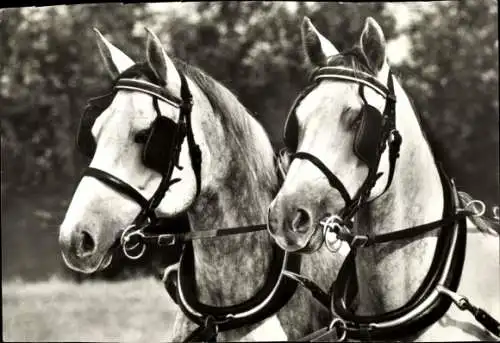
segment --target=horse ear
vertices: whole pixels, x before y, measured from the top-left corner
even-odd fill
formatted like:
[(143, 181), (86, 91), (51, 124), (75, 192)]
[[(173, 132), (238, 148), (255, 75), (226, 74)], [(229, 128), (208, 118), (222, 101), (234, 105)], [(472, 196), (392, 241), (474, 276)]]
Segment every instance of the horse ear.
[(386, 43), (384, 35), (382, 30), (378, 23), (371, 17), (368, 17), (365, 22), (364, 28), (361, 35), (360, 40), (360, 46), (363, 53), (366, 57), (370, 67), (376, 72), (379, 72), (382, 68), (386, 59)]
[(328, 57), (338, 54), (338, 51), (330, 41), (321, 34), (319, 32), (314, 26), (308, 17), (305, 17), (302, 23), (301, 29), (303, 46), (306, 54), (311, 64), (318, 66), (322, 66), (326, 64)]
[(151, 68), (159, 79), (163, 81), (172, 91), (179, 92), (181, 84), (180, 76), (172, 60), (168, 56), (159, 39), (150, 29), (146, 28), (148, 34), (147, 47), (147, 61)]
[(119, 49), (108, 41), (100, 32), (97, 28), (94, 28), (94, 32), (96, 33), (97, 37), (97, 44), (102, 58), (104, 62), (106, 68), (112, 77), (115, 78), (122, 72), (136, 63), (129, 57)]

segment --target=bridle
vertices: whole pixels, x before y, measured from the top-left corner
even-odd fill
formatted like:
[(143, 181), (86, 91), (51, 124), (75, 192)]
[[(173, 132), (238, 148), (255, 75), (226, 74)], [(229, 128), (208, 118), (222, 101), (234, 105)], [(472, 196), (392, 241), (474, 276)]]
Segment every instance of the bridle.
[[(354, 149), (358, 156), (362, 156), (369, 169), (366, 179), (352, 198), (342, 182), (319, 158), (308, 152), (299, 151), (291, 153), (291, 159), (302, 159), (307, 160), (317, 167), (326, 177), (331, 187), (337, 190), (343, 198), (345, 205), (337, 216), (337, 221), (348, 223), (359, 209), (365, 205), (376, 182), (381, 175), (377, 173), (381, 157), (388, 142), (389, 148), (389, 174), (386, 186), (377, 198), (383, 194), (389, 187), (392, 181), (402, 139), (395, 125), (395, 105), (396, 101), (391, 72), (388, 73), (388, 87), (385, 86), (372, 76), (362, 71), (357, 71), (341, 67), (323, 67), (315, 70), (311, 76), (311, 80), (315, 83), (299, 96), (291, 110), (292, 115), (301, 100), (324, 79), (354, 82), (360, 84), (359, 93), (365, 104), (363, 111), (369, 110), (378, 112), (374, 107), (368, 104), (364, 94), (364, 87), (369, 87), (386, 99), (385, 109), (381, 115), (382, 127), (379, 135), (370, 140), (370, 144), (376, 143), (375, 155), (369, 157), (362, 153), (364, 148), (360, 143), (355, 143)], [(363, 136), (371, 133), (361, 127), (356, 140), (362, 142)]]
[[(200, 192), (201, 151), (195, 142), (191, 127), (192, 96), (184, 74), (179, 71), (181, 82), (181, 99), (168, 93), (164, 88), (165, 83), (158, 79), (147, 63), (141, 63), (133, 66), (118, 76), (114, 83), (112, 93), (90, 101), (86, 111), (98, 110), (92, 117), (90, 123), (79, 130), (77, 142), (81, 150), (87, 150), (86, 155), (92, 156), (96, 148), (96, 143), (92, 144), (90, 129), (94, 121), (110, 103), (116, 92), (121, 89), (140, 92), (151, 96), (157, 117), (146, 134), (142, 134), (135, 137), (136, 143), (144, 143), (143, 162), (146, 166), (160, 172), (162, 177), (159, 185), (151, 198), (147, 199), (131, 185), (108, 172), (95, 168), (87, 168), (82, 176), (94, 177), (117, 192), (126, 196), (139, 204), (142, 209), (129, 226), (120, 232), (111, 249), (121, 249), (127, 258), (137, 260), (143, 256), (147, 246), (157, 246), (161, 248), (169, 248), (180, 253), (180, 260), (166, 269), (163, 279), (165, 288), (170, 296), (180, 307), (186, 316), (200, 326), (188, 336), (185, 341), (210, 340), (215, 339), (219, 331), (230, 330), (261, 321), (280, 310), (290, 300), (299, 284), (310, 287), (313, 294), (326, 306), (328, 299), (325, 293), (300, 274), (301, 255), (286, 252), (273, 243), (273, 257), (268, 275), (261, 289), (250, 299), (239, 304), (223, 307), (209, 306), (198, 301), (194, 277), (193, 240), (210, 239), (231, 235), (265, 231), (268, 224), (197, 231), (181, 230), (169, 226), (179, 218), (164, 218), (156, 216), (155, 211), (170, 187), (181, 179), (171, 179), (174, 167), (182, 169), (178, 162), (182, 141), (187, 138), (191, 160), (196, 178), (196, 197)], [(175, 127), (162, 115), (157, 101), (163, 101), (179, 110), (179, 120)], [(166, 153), (161, 151), (164, 139), (173, 139), (172, 149)], [(148, 81), (131, 78), (144, 76)], [(83, 114), (82, 121), (88, 119)]]
[[(112, 93), (102, 97), (106, 99), (104, 107), (110, 103), (117, 91), (124, 90), (140, 92), (151, 96), (156, 117), (149, 129), (147, 136), (136, 136), (136, 142), (144, 143), (143, 156), (143, 163), (161, 174), (161, 180), (151, 198), (147, 199), (138, 191), (128, 183), (106, 171), (90, 167), (85, 170), (82, 177), (93, 177), (119, 193), (124, 195), (136, 202), (142, 208), (130, 225), (119, 233), (114, 249), (120, 247), (128, 259), (138, 259), (144, 255), (146, 248), (146, 244), (142, 239), (147, 236), (147, 230), (156, 230), (160, 227), (165, 227), (165, 218), (158, 218), (155, 212), (170, 187), (181, 179), (172, 179), (173, 170), (178, 164), (182, 142), (187, 138), (191, 160), (196, 179), (196, 196), (199, 192), (201, 180), (200, 172), (201, 160), (201, 151), (195, 142), (191, 127), (192, 97), (185, 76), (179, 72), (181, 83), (180, 93), (181, 99), (165, 91), (165, 82), (159, 79), (146, 63), (138, 63), (124, 71), (115, 79), (112, 89)], [(179, 118), (177, 123), (172, 122), (161, 114), (158, 101), (162, 101), (171, 106), (179, 109)], [(90, 149), (85, 146), (89, 144), (89, 127), (79, 129), (77, 144), (81, 150)], [(158, 145), (165, 139), (170, 140), (172, 149), (168, 151), (163, 155), (158, 156)], [(93, 110), (93, 104), (92, 99), (82, 118), (82, 122), (88, 119), (86, 113)], [(159, 246), (170, 245), (166, 241), (160, 240)], [(133, 78), (140, 76), (145, 77), (148, 81)], [(95, 142), (90, 152), (91, 154), (95, 151)], [(100, 113), (91, 115), (94, 120)]]
[[(395, 126), (395, 98), (392, 71), (388, 73), (387, 88), (372, 76), (363, 72), (341, 67), (323, 67), (315, 70), (312, 75), (313, 85), (307, 87), (294, 103), (285, 127), (285, 140), (291, 140), (287, 136), (290, 118), (294, 119), (294, 111), (298, 104), (322, 79), (339, 80), (360, 84), (359, 92), (366, 106), (369, 106), (363, 94), (363, 87), (367, 86), (385, 97), (386, 103), (382, 116), (382, 129), (376, 139), (377, 147), (371, 159), (358, 150), (355, 143), (354, 152), (369, 165), (369, 173), (363, 184), (352, 199), (342, 182), (318, 157), (306, 152), (293, 152), (291, 157), (307, 160), (316, 166), (327, 178), (331, 187), (337, 190), (344, 200), (345, 205), (338, 215), (329, 215), (320, 221), (323, 231), (326, 246), (333, 252), (338, 251), (338, 241), (346, 241), (351, 249), (342, 266), (331, 290), (331, 311), (335, 318), (330, 325), (305, 337), (300, 341), (317, 341), (350, 339), (361, 340), (399, 339), (417, 334), (443, 316), (454, 302), (460, 309), (472, 312), (478, 322), (495, 335), (500, 336), (500, 323), (483, 310), (470, 304), (467, 299), (456, 294), (465, 256), (466, 236), (466, 216), (478, 216), (477, 212), (467, 209), (468, 203), (462, 208), (453, 180), (449, 179), (442, 169), (438, 166), (445, 197), (445, 205), (443, 219), (409, 228), (375, 236), (352, 234), (352, 218), (360, 208), (366, 205), (371, 191), (379, 177), (377, 171), (385, 145), (389, 144), (389, 174), (387, 184), (383, 190), (375, 199), (386, 192), (392, 181), (402, 139)], [(355, 256), (359, 249), (377, 244), (400, 240), (414, 238), (441, 227), (434, 257), (429, 272), (416, 292), (405, 305), (395, 310), (375, 316), (357, 316), (349, 307), (356, 288)]]

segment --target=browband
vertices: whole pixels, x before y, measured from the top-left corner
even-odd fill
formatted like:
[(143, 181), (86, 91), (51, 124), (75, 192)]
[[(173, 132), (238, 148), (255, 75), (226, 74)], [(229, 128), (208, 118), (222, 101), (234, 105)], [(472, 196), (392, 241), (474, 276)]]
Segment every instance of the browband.
[(164, 101), (177, 108), (181, 108), (182, 100), (168, 93), (165, 89), (154, 84), (143, 80), (135, 79), (124, 78), (117, 81), (114, 87), (116, 89), (121, 89), (135, 91), (151, 95)]
[(371, 88), (375, 91), (381, 95), (386, 98), (395, 99), (393, 94), (389, 90), (389, 89), (373, 76), (369, 74), (362, 71), (355, 71), (351, 69), (340, 67), (321, 67), (314, 71), (311, 75), (311, 81), (317, 81), (321, 79), (336, 79), (354, 82), (363, 84)]

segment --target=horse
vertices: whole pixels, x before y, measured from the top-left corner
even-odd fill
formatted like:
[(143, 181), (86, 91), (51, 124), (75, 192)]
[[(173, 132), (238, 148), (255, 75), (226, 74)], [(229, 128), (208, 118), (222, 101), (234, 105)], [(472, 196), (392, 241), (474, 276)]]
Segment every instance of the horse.
[[(309, 64), (312, 68), (311, 83), (299, 96), (293, 105), (286, 122), (284, 136), (289, 155), (288, 170), (282, 186), (270, 205), (268, 216), (268, 230), (280, 247), (290, 252), (307, 254), (325, 245), (334, 253), (338, 248), (338, 243), (349, 244), (349, 252), (332, 288), (330, 309), (338, 317), (330, 326), (309, 339), (331, 337), (353, 340), (457, 341), (462, 340), (498, 340), (500, 325), (496, 319), (500, 314), (498, 224), (483, 216), (484, 204), (457, 190), (453, 180), (448, 177), (436, 155), (437, 151), (409, 97), (390, 68), (386, 54), (387, 45), (380, 25), (371, 17), (367, 17), (358, 43), (341, 53), (305, 16), (301, 29), (303, 45)], [(482, 224), (473, 229), (465, 227), (467, 218)]]
[[(273, 340), (296, 339), (316, 329), (329, 320), (329, 310), (304, 288), (297, 288), (298, 284), (314, 278), (324, 290), (331, 284), (343, 258), (331, 255), (326, 249), (302, 258), (286, 252), (277, 246), (266, 231), (267, 208), (279, 185), (274, 151), (263, 127), (227, 88), (196, 67), (168, 56), (158, 37), (147, 28), (146, 62), (136, 63), (96, 30), (98, 46), (106, 69), (115, 80), (113, 91), (107, 95), (91, 100), (82, 119), (78, 139), (80, 148), (88, 153), (91, 161), (76, 189), (61, 225), (59, 239), (63, 257), (68, 267), (84, 273), (92, 273), (109, 266), (119, 246), (130, 259), (141, 258), (147, 246), (146, 240), (166, 247), (182, 240), (180, 261), (165, 270), (164, 281), (172, 280), (166, 288), (179, 306), (170, 340), (210, 340), (214, 338), (233, 341), (258, 339)], [(188, 232), (172, 232), (154, 236), (159, 218), (178, 218), (185, 213), (188, 219)], [(261, 324), (270, 330), (259, 331)]]

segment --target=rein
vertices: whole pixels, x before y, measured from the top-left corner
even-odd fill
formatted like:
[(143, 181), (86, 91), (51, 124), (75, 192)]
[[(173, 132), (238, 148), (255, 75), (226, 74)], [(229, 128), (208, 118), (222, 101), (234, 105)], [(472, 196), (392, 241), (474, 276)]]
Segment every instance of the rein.
[[(263, 224), (254, 225), (221, 229), (216, 229), (200, 231), (193, 231), (170, 233), (162, 233), (158, 234), (150, 233), (139, 230), (133, 232), (126, 236), (125, 241), (128, 244), (153, 245), (161, 247), (170, 246), (179, 243), (184, 243), (195, 240), (215, 238), (238, 234), (242, 234), (262, 231), (267, 229), (267, 225)], [(122, 235), (126, 232), (126, 228), (122, 233)]]

